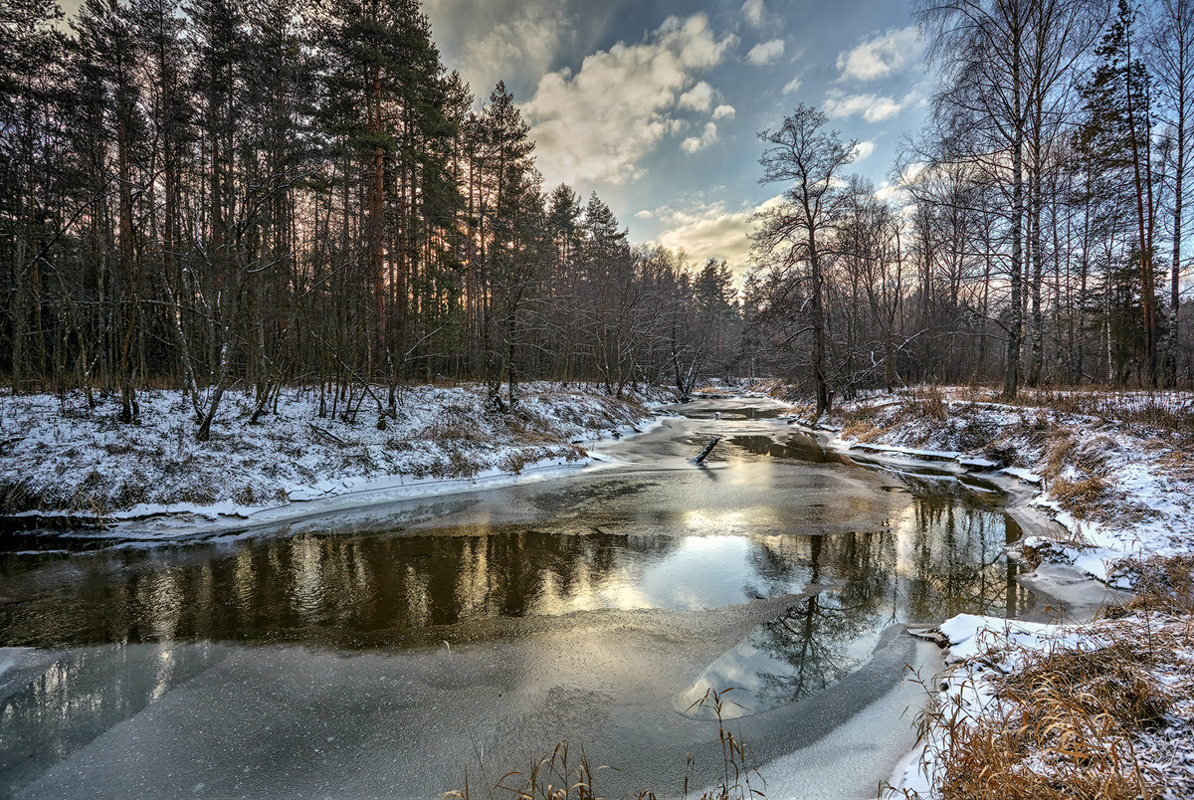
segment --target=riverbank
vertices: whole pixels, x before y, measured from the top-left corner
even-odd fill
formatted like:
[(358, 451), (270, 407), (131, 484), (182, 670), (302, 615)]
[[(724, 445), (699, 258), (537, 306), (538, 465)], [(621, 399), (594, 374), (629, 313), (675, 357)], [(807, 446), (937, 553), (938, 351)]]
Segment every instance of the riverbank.
[(1124, 603), (1101, 610), (1093, 620), (1043, 625), (964, 615), (924, 633), (946, 649), (946, 673), (920, 677), (935, 703), (921, 715), (920, 746), (894, 778), (891, 794), (908, 798), (967, 798), (1190, 797), (1194, 792), (1194, 580), (1194, 396), (1187, 393), (1164, 394), (1085, 392), (1025, 395), (1016, 405), (999, 402), (994, 393), (958, 388), (923, 388), (861, 398), (815, 420), (809, 408), (794, 408), (794, 419), (817, 434), (828, 448), (892, 467), (919, 461), (954, 473), (977, 472), (1009, 485), (1019, 512), (1049, 517), (1059, 525), (1035, 528), (1010, 553), (1042, 574), (1061, 563), (1129, 593)]
[(177, 391), (142, 391), (139, 421), (125, 426), (117, 421), (118, 398), (100, 398), (96, 408), (88, 408), (83, 395), (0, 395), (0, 514), (12, 524), (40, 525), (60, 520), (91, 524), (185, 513), (203, 519), (238, 516), (304, 501), (323, 500), (357, 492), (400, 487), (433, 495), (446, 484), (484, 480), (588, 462), (585, 442), (631, 433), (649, 421), (650, 412), (640, 399), (612, 397), (573, 386), (537, 383), (525, 385), (520, 410), (505, 415), (484, 412), (485, 389), (476, 385), (404, 388), (395, 418), (379, 431), (374, 414), (342, 415), (320, 414), (320, 394), (309, 388), (286, 389), (256, 423), (250, 422), (257, 404), (251, 395), (235, 392), (225, 395), (208, 442), (196, 442), (189, 402)]

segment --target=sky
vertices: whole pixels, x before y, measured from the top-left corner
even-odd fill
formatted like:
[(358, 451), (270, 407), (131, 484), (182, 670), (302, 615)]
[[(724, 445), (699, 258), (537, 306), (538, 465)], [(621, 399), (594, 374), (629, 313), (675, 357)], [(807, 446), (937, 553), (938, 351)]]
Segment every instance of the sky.
[(548, 188), (566, 182), (584, 197), (595, 190), (630, 231), (631, 240), (683, 248), (692, 262), (724, 257), (739, 276), (748, 267), (750, 215), (783, 190), (779, 185), (759, 185), (760, 130), (779, 125), (799, 102), (816, 106), (829, 116), (830, 127), (859, 142), (853, 169), (883, 190), (901, 141), (920, 127), (931, 88), (908, 1), (896, 0), (595, 0), (423, 0), (446, 67), (459, 70), (481, 100), (500, 79), (512, 90), (535, 139), (537, 163)]

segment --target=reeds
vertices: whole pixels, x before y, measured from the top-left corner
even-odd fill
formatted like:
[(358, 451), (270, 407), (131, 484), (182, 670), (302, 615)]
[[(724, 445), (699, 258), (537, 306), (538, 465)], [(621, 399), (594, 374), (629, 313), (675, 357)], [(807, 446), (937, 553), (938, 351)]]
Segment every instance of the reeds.
[[(583, 746), (579, 748), (579, 757), (567, 741), (557, 743), (551, 753), (534, 761), (529, 769), (508, 771), (495, 781), (482, 781), (479, 788), (474, 786), (466, 770), (462, 789), (446, 792), (443, 800), (499, 800), (603, 800), (597, 789), (597, 778), (602, 772), (617, 771), (607, 766), (593, 767)], [(750, 751), (741, 738), (725, 728), (723, 710), (729, 702), (724, 699), (733, 687), (719, 692), (710, 689), (691, 708), (712, 708), (718, 723), (721, 752), (721, 783), (703, 792), (698, 800), (752, 800), (766, 796), (752, 784), (766, 783), (753, 766)], [(696, 765), (693, 756), (689, 754), (682, 786), (682, 796), (687, 799)], [(656, 800), (656, 792), (644, 790), (624, 796), (624, 800)]]

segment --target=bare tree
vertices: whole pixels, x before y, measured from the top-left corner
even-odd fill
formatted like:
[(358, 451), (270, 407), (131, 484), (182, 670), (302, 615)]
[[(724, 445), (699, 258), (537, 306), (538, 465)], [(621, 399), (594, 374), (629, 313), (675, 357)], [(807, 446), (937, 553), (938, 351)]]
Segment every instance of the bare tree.
[(818, 415), (828, 410), (832, 401), (829, 372), (824, 290), (825, 279), (822, 263), (827, 238), (840, 221), (846, 199), (842, 171), (853, 160), (857, 145), (855, 141), (843, 142), (836, 131), (825, 131), (826, 116), (812, 107), (801, 104), (774, 130), (765, 130), (758, 135), (769, 146), (760, 160), (764, 170), (760, 183), (785, 183), (782, 204), (760, 213), (755, 245), (760, 261), (770, 261), (777, 269), (790, 270), (801, 264), (807, 268), (809, 316), (813, 341), (811, 362)]

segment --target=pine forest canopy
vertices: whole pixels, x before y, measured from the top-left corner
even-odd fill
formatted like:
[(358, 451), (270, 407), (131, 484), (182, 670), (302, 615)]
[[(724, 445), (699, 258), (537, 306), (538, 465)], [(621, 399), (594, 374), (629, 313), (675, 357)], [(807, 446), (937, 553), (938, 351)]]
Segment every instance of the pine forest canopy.
[(998, 381), (1011, 396), (1023, 385), (1177, 385), (1194, 381), (1194, 334), (1184, 270), (1194, 47), (1194, 0), (994, 0), (921, 2), (914, 11), (938, 80), (929, 121), (895, 164), (901, 191), (884, 193), (849, 172), (860, 146), (831, 130), (824, 113), (803, 104), (760, 135), (761, 180), (783, 193), (755, 218), (751, 270), (740, 293), (724, 260), (698, 265), (659, 245), (635, 245), (602, 199), (543, 184), (524, 114), (502, 82), (478, 102), (460, 75), (445, 68), (418, 0), (87, 0), (69, 20), (48, 0), (0, 0), (0, 250), (0, 374), (13, 391), (119, 392), (125, 422), (138, 416), (137, 393), (149, 385), (181, 388), (191, 400), (198, 437), (205, 439), (225, 390), (255, 391), (261, 415), (280, 386), (300, 384), (360, 393), (382, 424), (400, 408), (399, 389), (409, 380), (468, 379), (485, 382), (493, 412), (517, 408), (521, 380), (594, 381), (613, 394), (644, 383), (666, 383), (686, 397), (701, 377), (771, 375), (792, 379), (825, 409), (837, 397), (911, 381)]

